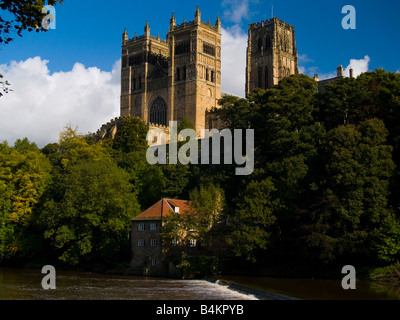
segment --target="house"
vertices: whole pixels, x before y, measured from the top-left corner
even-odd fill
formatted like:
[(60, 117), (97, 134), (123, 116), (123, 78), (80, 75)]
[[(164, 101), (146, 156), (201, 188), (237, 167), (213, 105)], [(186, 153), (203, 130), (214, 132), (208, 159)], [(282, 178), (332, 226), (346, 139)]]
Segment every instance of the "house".
[[(176, 243), (166, 245), (162, 243), (161, 231), (163, 226), (163, 220), (174, 212), (180, 214), (193, 212), (190, 202), (185, 200), (163, 198), (134, 218), (132, 219), (131, 238), (131, 266), (134, 273), (144, 275), (170, 276), (176, 273), (175, 265), (170, 261), (166, 257), (169, 246), (174, 246)], [(194, 239), (190, 241), (189, 246), (196, 247), (196, 241)]]
[[(226, 254), (226, 246), (225, 239), (217, 234), (220, 228), (226, 226), (226, 221), (219, 221), (209, 228), (208, 232), (209, 240), (208, 244), (199, 242), (199, 233), (191, 227), (178, 225), (176, 231), (176, 238), (167, 239), (162, 237), (162, 232), (168, 230), (165, 219), (173, 214), (186, 215), (196, 214), (195, 213), (190, 201), (184, 200), (163, 198), (134, 218), (132, 219), (131, 236), (131, 268), (133, 273), (140, 275), (163, 276), (177, 276), (179, 272), (176, 266), (177, 262), (184, 252), (191, 256), (221, 256)], [(196, 215), (194, 219), (202, 219), (202, 217)]]

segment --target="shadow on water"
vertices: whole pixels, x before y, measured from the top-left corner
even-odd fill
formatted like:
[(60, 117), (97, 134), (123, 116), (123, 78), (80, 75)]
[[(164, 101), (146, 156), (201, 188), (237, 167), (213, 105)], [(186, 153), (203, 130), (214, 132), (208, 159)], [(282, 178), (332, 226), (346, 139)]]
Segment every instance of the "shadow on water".
[(356, 280), (356, 290), (344, 290), (341, 285), (341, 279), (334, 280), (320, 279), (277, 278), (263, 277), (227, 276), (220, 277), (220, 279), (261, 290), (277, 293), (300, 299), (313, 300), (400, 300), (400, 287), (391, 287), (387, 285), (361, 280)]

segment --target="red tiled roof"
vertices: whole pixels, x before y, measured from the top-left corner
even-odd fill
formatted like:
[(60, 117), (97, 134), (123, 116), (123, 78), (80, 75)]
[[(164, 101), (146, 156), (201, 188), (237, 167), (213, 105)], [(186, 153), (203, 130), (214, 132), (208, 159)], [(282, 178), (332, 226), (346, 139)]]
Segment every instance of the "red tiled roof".
[(161, 219), (170, 215), (175, 209), (175, 207), (179, 207), (179, 213), (181, 214), (185, 213), (189, 213), (194, 209), (192, 209), (190, 201), (185, 200), (173, 199), (169, 199), (163, 198), (131, 220), (141, 220), (150, 219), (152, 220), (157, 219)]

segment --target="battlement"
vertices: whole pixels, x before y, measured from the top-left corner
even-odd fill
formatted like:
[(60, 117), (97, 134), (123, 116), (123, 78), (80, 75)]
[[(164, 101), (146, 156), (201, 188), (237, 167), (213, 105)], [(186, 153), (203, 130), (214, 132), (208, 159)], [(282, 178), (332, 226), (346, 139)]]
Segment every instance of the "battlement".
[(270, 19), (269, 19), (258, 22), (257, 22), (250, 24), (249, 25), (249, 29), (253, 29), (262, 28), (275, 23), (286, 27), (290, 29), (294, 28), (293, 26), (275, 17)]

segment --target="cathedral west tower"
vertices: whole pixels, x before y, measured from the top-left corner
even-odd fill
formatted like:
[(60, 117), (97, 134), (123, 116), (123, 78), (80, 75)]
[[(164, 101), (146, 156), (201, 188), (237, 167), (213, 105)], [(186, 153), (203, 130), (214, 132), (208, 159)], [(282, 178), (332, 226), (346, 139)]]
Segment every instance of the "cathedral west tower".
[(198, 7), (195, 12), (194, 20), (177, 24), (173, 13), (170, 19), (170, 26), (165, 40), (150, 35), (150, 25), (146, 23), (143, 35), (139, 36), (135, 35), (132, 39), (128, 39), (128, 34), (125, 30), (122, 37), (121, 95), (121, 116), (137, 116), (150, 125), (161, 126), (168, 126), (169, 122), (174, 120), (178, 121), (185, 117), (192, 123), (198, 133), (206, 127), (206, 111), (218, 106), (218, 101), (221, 97), (221, 22), (218, 16), (214, 25), (201, 21), (201, 13)]

